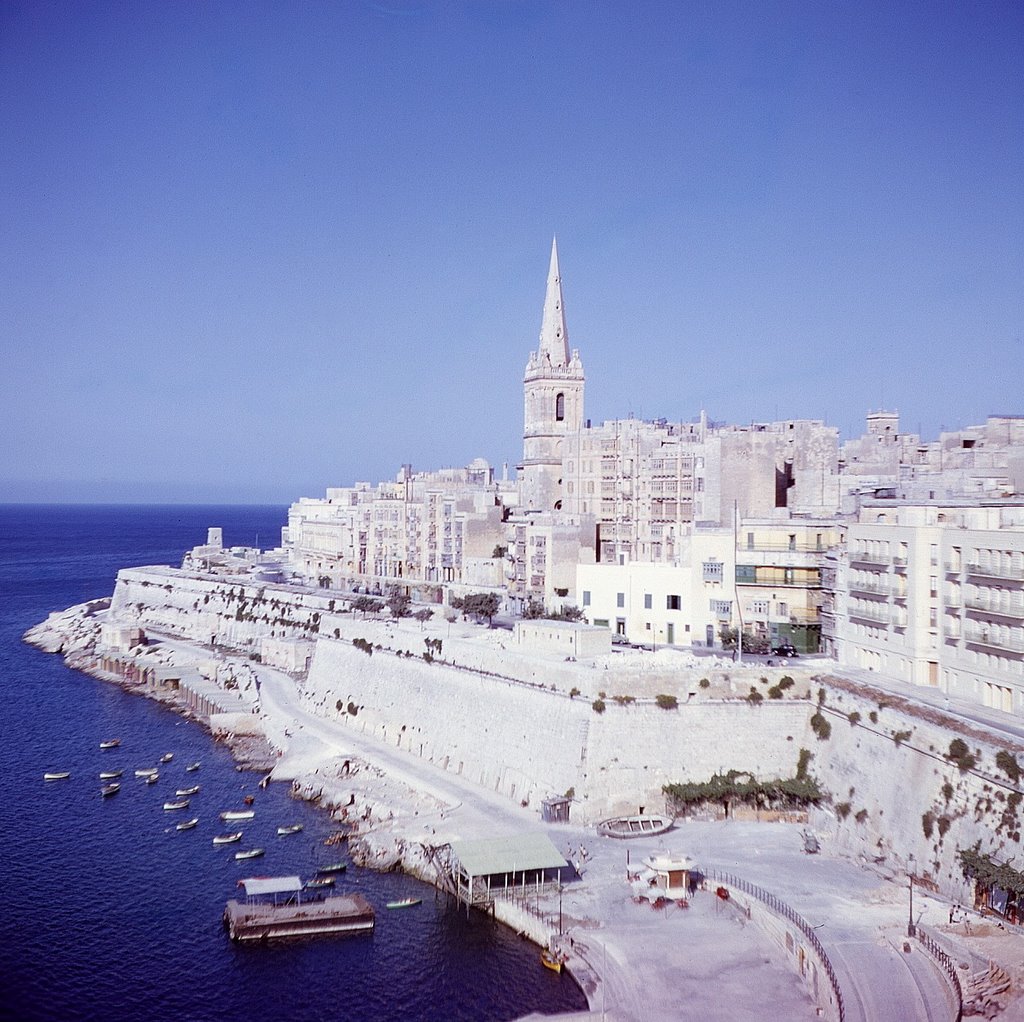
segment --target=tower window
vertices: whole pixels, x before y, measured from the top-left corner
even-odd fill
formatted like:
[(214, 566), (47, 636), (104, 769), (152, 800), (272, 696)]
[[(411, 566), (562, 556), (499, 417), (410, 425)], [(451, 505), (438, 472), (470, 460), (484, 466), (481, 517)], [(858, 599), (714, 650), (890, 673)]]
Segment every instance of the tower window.
[(563, 421), (565, 417), (565, 398), (564, 393), (559, 393), (556, 397), (555, 417), (557, 421)]

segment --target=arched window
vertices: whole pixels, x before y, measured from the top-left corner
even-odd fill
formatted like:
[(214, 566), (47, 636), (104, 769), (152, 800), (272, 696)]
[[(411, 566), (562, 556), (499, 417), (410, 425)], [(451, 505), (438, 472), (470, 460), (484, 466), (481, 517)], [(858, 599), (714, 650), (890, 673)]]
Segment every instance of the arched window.
[(565, 417), (565, 397), (563, 392), (556, 395), (556, 402), (555, 415), (556, 421), (563, 421)]

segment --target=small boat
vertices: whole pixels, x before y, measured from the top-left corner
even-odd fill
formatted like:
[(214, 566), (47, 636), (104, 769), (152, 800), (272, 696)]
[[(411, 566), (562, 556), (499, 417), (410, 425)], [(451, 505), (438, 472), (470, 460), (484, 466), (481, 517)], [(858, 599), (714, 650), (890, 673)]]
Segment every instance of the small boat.
[(183, 831), (195, 828), (199, 822), (199, 818), (194, 818), (177, 824), (175, 829), (178, 831)]
[(292, 824), (294, 825), (277, 826), (277, 836), (289, 836), (301, 832), (303, 829), (303, 824)]
[(186, 772), (194, 772), (200, 769), (201, 763), (198, 761), (188, 765), (186, 768)]
[(104, 780), (111, 780), (119, 778), (123, 775), (123, 770), (114, 770), (112, 771), (108, 771), (100, 772), (99, 779)]
[(544, 948), (541, 953), (541, 962), (547, 968), (557, 973), (561, 973), (564, 962), (562, 958), (553, 954)]
[(71, 777), (70, 771), (59, 771), (55, 772), (50, 772), (44, 773), (44, 781), (48, 781), (65, 780)]
[(251, 795), (246, 795), (243, 799), (243, 803), (247, 806), (253, 805), (255, 801), (255, 797)]
[(158, 769), (154, 767), (155, 768), (142, 768), (134, 770), (134, 777), (141, 778), (158, 775)]
[(146, 777), (145, 783), (148, 785), (152, 785), (156, 783), (159, 779), (159, 774), (154, 773)]
[(160, 763), (169, 763), (173, 758), (173, 753), (167, 753), (160, 757)]
[(343, 873), (347, 870), (347, 863), (341, 862), (337, 862), (335, 863), (327, 864), (316, 869), (318, 875)]
[(118, 738), (112, 739), (99, 742), (99, 749), (110, 749), (119, 747), (122, 741)]
[(188, 808), (190, 804), (189, 799), (182, 799), (182, 800), (170, 802), (164, 802), (163, 809), (167, 811), (173, 811), (182, 810)]
[(213, 845), (219, 845), (238, 842), (242, 837), (242, 831), (216, 836), (212, 840)]
[(113, 783), (106, 785), (101, 788), (101, 796), (105, 798), (116, 794), (120, 789), (121, 785), (117, 782), (113, 782)]
[(308, 880), (303, 884), (306, 889), (320, 889), (330, 887), (335, 884), (335, 878), (332, 876), (325, 876), (321, 877), (315, 877)]
[(196, 785), (188, 788), (181, 789), (177, 789), (175, 794), (180, 797), (183, 796), (192, 796), (200, 792), (200, 786)]
[(623, 839), (661, 834), (672, 828), (674, 820), (670, 817), (656, 814), (610, 818), (597, 824), (597, 832), (604, 836)]
[(225, 821), (246, 820), (250, 820), (254, 818), (255, 813), (251, 810), (244, 810), (240, 811), (226, 811), (220, 813), (220, 818)]
[(386, 909), (398, 909), (415, 906), (421, 903), (421, 898), (408, 897), (386, 903)]
[(256, 858), (265, 855), (265, 850), (261, 848), (255, 848), (249, 850), (236, 852), (234, 856), (235, 860), (244, 860)]

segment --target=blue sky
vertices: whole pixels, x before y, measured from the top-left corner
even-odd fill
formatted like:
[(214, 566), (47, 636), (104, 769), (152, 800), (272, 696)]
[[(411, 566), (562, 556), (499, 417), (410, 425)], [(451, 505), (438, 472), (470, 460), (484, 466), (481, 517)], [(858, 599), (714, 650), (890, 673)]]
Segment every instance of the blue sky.
[(1018, 3), (799, 3), (441, 2), (57, 4), (34, 1), (0, 5), (0, 500), (285, 501), (357, 480), (389, 478), (403, 461), (425, 468), (464, 464), (477, 455), (513, 465), (521, 450), (523, 368), (540, 326), (550, 240), (558, 236), (570, 344), (580, 348), (587, 375), (586, 415), (595, 421), (627, 415), (740, 422), (791, 417), (820, 418), (855, 436), (868, 409), (898, 408), (904, 429), (930, 436), (998, 413), (1024, 413), (1024, 8)]

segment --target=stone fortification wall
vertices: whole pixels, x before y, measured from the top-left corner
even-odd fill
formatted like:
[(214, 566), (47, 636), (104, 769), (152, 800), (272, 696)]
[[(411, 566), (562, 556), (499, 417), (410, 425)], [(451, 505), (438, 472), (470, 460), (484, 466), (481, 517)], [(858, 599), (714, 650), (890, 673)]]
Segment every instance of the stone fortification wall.
[[(591, 820), (644, 805), (653, 811), (663, 807), (662, 785), (670, 781), (705, 780), (721, 768), (748, 770), (762, 777), (793, 775), (800, 746), (807, 743), (807, 701), (773, 701), (754, 708), (743, 704), (702, 703), (665, 710), (652, 703), (611, 704), (599, 715), (586, 700), (445, 665), (377, 650), (370, 654), (345, 642), (320, 638), (303, 696), (317, 712), (404, 749), (509, 797), (536, 807), (544, 796), (575, 790), (574, 817)], [(754, 724), (741, 743), (735, 737), (748, 724)]]
[[(996, 740), (945, 714), (889, 696), (883, 697), (851, 682), (824, 682), (826, 700), (819, 712), (831, 727), (827, 739), (812, 734), (808, 746), (815, 755), (808, 768), (833, 795), (834, 805), (827, 813), (815, 813), (815, 824), (834, 828), (838, 845), (846, 851), (873, 859), (898, 872), (909, 870), (938, 884), (943, 891), (968, 902), (971, 894), (956, 855), (958, 849), (973, 847), (980, 840), (980, 850), (1003, 862), (1021, 854), (1022, 786), (996, 763), (1013, 754), (1024, 768), (1022, 746)], [(955, 738), (964, 742), (971, 759), (950, 760), (950, 747)]]

